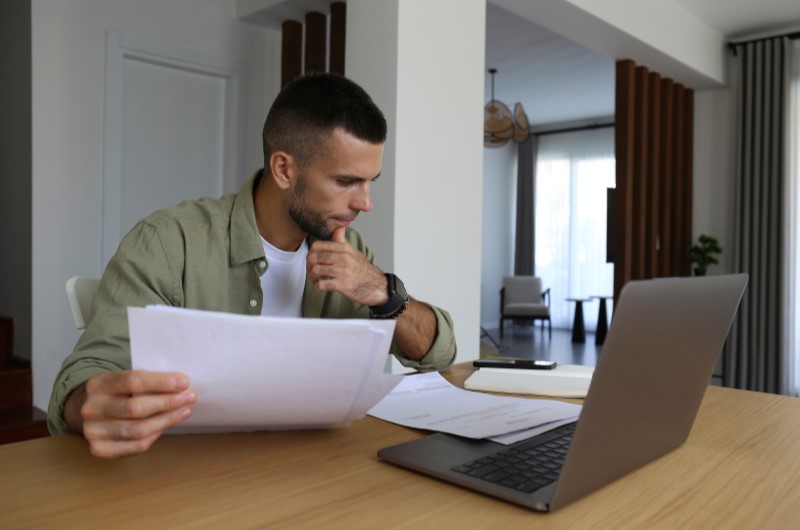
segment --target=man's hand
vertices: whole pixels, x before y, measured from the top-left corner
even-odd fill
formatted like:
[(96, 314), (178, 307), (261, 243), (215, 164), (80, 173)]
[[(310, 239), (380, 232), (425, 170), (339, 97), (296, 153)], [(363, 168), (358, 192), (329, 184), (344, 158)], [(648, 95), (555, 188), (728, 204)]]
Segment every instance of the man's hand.
[(93, 377), (71, 394), (65, 405), (64, 417), (73, 432), (82, 433), (88, 442), (93, 455), (106, 458), (116, 458), (144, 452), (160, 437), (164, 430), (183, 421), (191, 416), (191, 406), (196, 402), (196, 395), (189, 387), (189, 380), (184, 374), (175, 373), (136, 371), (102, 373)]
[(352, 301), (369, 306), (381, 305), (388, 301), (387, 280), (381, 271), (369, 262), (363, 254), (352, 247), (345, 239), (345, 228), (338, 228), (333, 232), (331, 241), (315, 241), (309, 250), (307, 258), (307, 274), (311, 282), (320, 292), (338, 292)]
[[(307, 259), (307, 273), (313, 285), (320, 291), (337, 291), (354, 302), (369, 306), (384, 305), (389, 299), (387, 280), (381, 271), (369, 262), (363, 254), (352, 247), (345, 241), (345, 228), (339, 228), (333, 232), (331, 241), (315, 241), (309, 251)], [(410, 297), (408, 307), (404, 313), (398, 317), (395, 332), (396, 339), (403, 351), (409, 358), (419, 360), (429, 351), (438, 333), (436, 316), (430, 307)]]

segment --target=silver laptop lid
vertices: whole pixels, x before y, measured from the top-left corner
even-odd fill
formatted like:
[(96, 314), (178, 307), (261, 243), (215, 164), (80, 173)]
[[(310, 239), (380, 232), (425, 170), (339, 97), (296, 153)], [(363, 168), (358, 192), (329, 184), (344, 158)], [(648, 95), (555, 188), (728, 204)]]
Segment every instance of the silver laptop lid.
[(602, 486), (681, 445), (688, 436), (747, 283), (747, 274), (737, 274), (696, 278), (672, 278), (629, 282), (622, 290), (582, 413), (549, 507), (556, 509)]

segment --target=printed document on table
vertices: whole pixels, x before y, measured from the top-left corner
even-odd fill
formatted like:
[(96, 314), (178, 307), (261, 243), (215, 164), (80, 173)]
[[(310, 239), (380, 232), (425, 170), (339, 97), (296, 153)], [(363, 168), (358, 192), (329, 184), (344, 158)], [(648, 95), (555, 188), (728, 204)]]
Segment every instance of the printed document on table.
[(216, 432), (326, 428), (360, 419), (400, 381), (401, 377), (383, 372), (394, 329), (394, 320), (357, 320), (260, 317), (159, 306), (128, 309), (133, 370), (172, 371), (186, 373), (197, 396), (191, 417), (169, 432)]
[[(369, 410), (369, 415), (409, 427), (449, 433), (475, 439), (496, 437), (544, 426), (551, 423), (574, 418), (580, 414), (581, 406), (563, 402), (491, 395), (460, 389), (447, 382), (438, 372), (405, 376), (399, 385), (379, 403)], [(555, 427), (551, 425), (546, 430)]]

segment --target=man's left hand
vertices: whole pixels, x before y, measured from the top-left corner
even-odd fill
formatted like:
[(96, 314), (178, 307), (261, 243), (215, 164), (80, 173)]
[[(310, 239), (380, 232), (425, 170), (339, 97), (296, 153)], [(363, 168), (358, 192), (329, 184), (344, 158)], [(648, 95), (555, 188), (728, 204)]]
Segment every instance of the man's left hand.
[(307, 257), (307, 274), (311, 282), (320, 292), (338, 292), (354, 302), (369, 306), (381, 305), (388, 301), (387, 280), (381, 271), (369, 262), (365, 256), (350, 245), (345, 238), (345, 228), (341, 227), (333, 232), (331, 241), (315, 241), (310, 248)]

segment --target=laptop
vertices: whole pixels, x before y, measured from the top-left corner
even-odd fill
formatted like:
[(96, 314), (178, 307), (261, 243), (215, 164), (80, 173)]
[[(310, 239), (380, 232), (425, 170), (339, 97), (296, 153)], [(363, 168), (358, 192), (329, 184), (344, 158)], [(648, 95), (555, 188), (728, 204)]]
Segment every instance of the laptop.
[(575, 423), (508, 446), (485, 440), (473, 440), (438, 432), (413, 441), (378, 450), (378, 458), (396, 465), (540, 511), (553, 511), (615, 480), (682, 445), (687, 439), (747, 283), (746, 273), (692, 278), (672, 278), (632, 281), (623, 288), (579, 420)]

